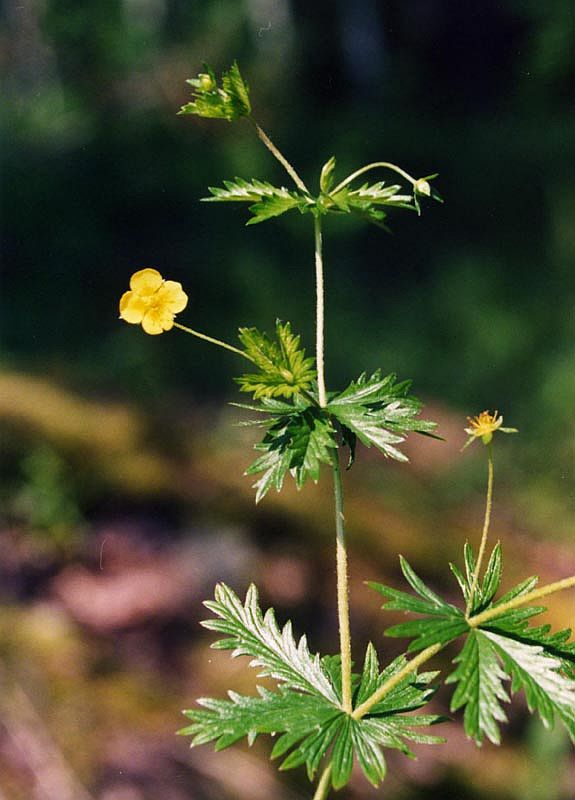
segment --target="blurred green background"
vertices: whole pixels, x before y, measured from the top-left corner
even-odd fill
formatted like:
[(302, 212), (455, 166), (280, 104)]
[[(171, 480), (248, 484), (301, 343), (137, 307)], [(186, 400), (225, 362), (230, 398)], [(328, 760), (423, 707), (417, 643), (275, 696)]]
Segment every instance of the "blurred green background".
[[(445, 205), (427, 205), (421, 218), (404, 214), (391, 218), (393, 235), (343, 219), (326, 224), (327, 383), (334, 388), (375, 367), (411, 378), (447, 442), (411, 441), (411, 466), (399, 469), (364, 451), (347, 481), (359, 658), (368, 635), (381, 645), (381, 614), (361, 583), (367, 576), (397, 581), (396, 552), (401, 551), (438, 586), (447, 581), (444, 565), (480, 527), (485, 464), (478, 449), (460, 455), (466, 416), (497, 407), (522, 433), (498, 443), (495, 531), (509, 552), (508, 580), (536, 570), (549, 580), (574, 572), (575, 360), (575, 10), (572, 0), (546, 4), (529, 0), (314, 0), (4, 0), (0, 3), (2, 238), (0, 377), (0, 601), (0, 682), (6, 684), (0, 726), (0, 798), (8, 800), (190, 800), (307, 797), (302, 776), (277, 777), (259, 757), (267, 747), (187, 754), (186, 743), (173, 737), (180, 709), (200, 694), (245, 686), (241, 665), (211, 655), (197, 622), (215, 581), (227, 578), (238, 591), (255, 578), (265, 599), (309, 631), (314, 648), (335, 648), (329, 484), (267, 499), (255, 510), (246, 468), (253, 439), (234, 425), (241, 413), (227, 408), (237, 363), (176, 331), (154, 339), (117, 320), (117, 302), (134, 270), (150, 265), (183, 284), (191, 299), (181, 322), (232, 342), (240, 324), (272, 329), (275, 318), (289, 319), (312, 351), (314, 338), (313, 235), (309, 219), (294, 215), (245, 229), (245, 208), (200, 204), (207, 187), (236, 176), (289, 182), (248, 126), (175, 115), (189, 95), (185, 82), (208, 61), (218, 72), (236, 58), (251, 87), (255, 116), (311, 185), (329, 156), (337, 155), (339, 176), (373, 160), (392, 160), (416, 176), (437, 172)], [(449, 745), (406, 766), (391, 758), (390, 778), (378, 795), (358, 778), (341, 798), (565, 800), (575, 795), (575, 764), (560, 733), (545, 738), (517, 704), (505, 746), (476, 753), (452, 724)], [(562, 597), (551, 605), (551, 622), (568, 625), (575, 612), (573, 598)]]

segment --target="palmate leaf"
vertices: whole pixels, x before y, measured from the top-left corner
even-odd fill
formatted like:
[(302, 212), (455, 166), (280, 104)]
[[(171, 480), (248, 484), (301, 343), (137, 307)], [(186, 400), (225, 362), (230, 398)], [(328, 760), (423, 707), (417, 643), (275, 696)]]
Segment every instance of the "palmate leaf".
[[(413, 728), (427, 727), (444, 720), (436, 715), (407, 715), (426, 704), (436, 691), (430, 684), (438, 673), (431, 672), (418, 675), (414, 673), (405, 677), (365, 717), (354, 719), (342, 713), (338, 720), (332, 720), (325, 733), (318, 731), (316, 741), (322, 741), (328, 751), (327, 739), (335, 740), (330, 756), (332, 767), (332, 787), (338, 790), (349, 781), (354, 759), (356, 758), (366, 777), (374, 786), (378, 786), (386, 775), (386, 763), (382, 748), (398, 749), (405, 754), (412, 757), (408, 742), (432, 744), (443, 742), (442, 738), (414, 731)], [(381, 686), (396, 675), (406, 664), (405, 657), (400, 657), (380, 672), (375, 647), (370, 643), (367, 648), (362, 675), (353, 675), (354, 703), (356, 707)], [(293, 751), (286, 766), (295, 766), (304, 762), (307, 746)], [(274, 751), (276, 755), (279, 742)]]
[(328, 416), (318, 408), (309, 406), (305, 408), (265, 420), (268, 430), (262, 441), (254, 447), (262, 453), (246, 471), (246, 475), (263, 474), (254, 485), (257, 491), (256, 502), (260, 501), (272, 487), (279, 492), (282, 488), (286, 474), (290, 473), (294, 477), (297, 487), (301, 488), (309, 477), (316, 483), (319, 478), (321, 463), (332, 463), (333, 452), (336, 447), (335, 432)]
[[(407, 742), (435, 743), (444, 740), (412, 729), (433, 725), (441, 719), (435, 715), (407, 715), (423, 706), (436, 690), (429, 685), (437, 673), (411, 674), (403, 678), (370, 713), (360, 719), (354, 719), (341, 708), (339, 691), (334, 688), (332, 677), (339, 677), (339, 657), (310, 656), (304, 636), (297, 645), (288, 622), (280, 631), (271, 608), (264, 614), (259, 607), (255, 588), (250, 588), (244, 605), (228, 587), (220, 584), (216, 590), (216, 602), (206, 603), (215, 613), (218, 619), (209, 621), (208, 626), (226, 634), (227, 638), (215, 645), (233, 649), (233, 655), (247, 655), (262, 674), (277, 678), (280, 684), (276, 692), (259, 687), (257, 696), (247, 697), (230, 691), (226, 700), (203, 698), (198, 701), (198, 707), (184, 712), (191, 722), (179, 732), (192, 737), (191, 746), (197, 746), (213, 741), (218, 751), (245, 737), (251, 745), (259, 734), (278, 736), (272, 752), (272, 758), (283, 758), (280, 769), (289, 769), (305, 764), (311, 781), (323, 759), (328, 756), (332, 766), (331, 781), (334, 788), (340, 788), (348, 782), (355, 758), (370, 782), (376, 787), (385, 776), (386, 766), (382, 748), (394, 748), (412, 756)], [(406, 660), (402, 656), (380, 672), (374, 648), (369, 643), (362, 675), (353, 675), (356, 703), (361, 702), (404, 667)]]
[[(464, 723), (466, 734), (480, 745), (485, 737), (498, 744), (500, 740), (499, 723), (507, 720), (501, 703), (509, 702), (511, 695), (523, 688), (530, 711), (538, 711), (544, 723), (549, 727), (557, 717), (564, 723), (575, 742), (575, 642), (570, 642), (570, 629), (552, 632), (549, 625), (531, 627), (530, 619), (546, 610), (543, 606), (506, 608), (505, 604), (530, 592), (538, 581), (535, 577), (524, 580), (497, 600), (493, 599), (500, 584), (502, 569), (501, 547), (498, 542), (492, 552), (483, 576), (477, 583), (476, 594), (469, 619), (465, 617), (463, 611), (444, 601), (418, 577), (405, 560), (401, 559), (402, 572), (416, 595), (410, 594), (379, 584), (369, 584), (388, 600), (383, 608), (421, 615), (416, 619), (396, 625), (386, 631), (385, 635), (412, 638), (408, 650), (419, 650), (431, 645), (444, 645), (465, 634), (464, 646), (453, 662), (458, 666), (445, 682), (458, 684), (451, 701), (451, 711), (464, 708)], [(471, 546), (465, 545), (465, 573), (451, 565), (467, 604), (476, 566)], [(482, 624), (478, 614), (489, 614)], [(511, 681), (511, 687), (505, 687), (505, 681)]]
[(245, 374), (236, 379), (241, 391), (253, 393), (255, 399), (277, 397), (290, 398), (303, 392), (309, 391), (316, 376), (314, 365), (315, 361), (312, 357), (306, 357), (304, 349), (300, 347), (300, 337), (292, 333), (290, 323), (283, 323), (277, 319), (275, 341), (255, 328), (240, 328), (239, 337), (246, 354), (259, 370), (257, 373)]
[(369, 376), (363, 374), (343, 391), (330, 398), (327, 409), (340, 423), (344, 432), (344, 440), (352, 443), (355, 436), (367, 447), (376, 446), (385, 456), (401, 461), (408, 461), (407, 457), (395, 446), (405, 441), (405, 434), (412, 431), (432, 435), (436, 427), (435, 423), (417, 418), (423, 406), (417, 399), (409, 395), (410, 381), (397, 383), (395, 374), (391, 374), (383, 377), (379, 370)]
[(224, 181), (224, 188), (216, 187), (209, 187), (212, 197), (203, 198), (203, 202), (245, 202), (251, 204), (249, 209), (253, 216), (247, 224), (255, 224), (280, 215), (294, 208), (303, 213), (311, 209), (312, 201), (306, 196), (295, 191), (291, 191), (283, 187), (276, 187), (267, 182), (254, 179), (247, 181), (237, 177), (232, 181)]
[(219, 86), (213, 69), (207, 65), (203, 65), (205, 71), (195, 78), (185, 81), (193, 88), (193, 100), (181, 107), (179, 114), (190, 114), (207, 118), (218, 118), (232, 121), (251, 114), (251, 107), (248, 86), (241, 75), (238, 65), (235, 61), (229, 70), (222, 72), (221, 84)]

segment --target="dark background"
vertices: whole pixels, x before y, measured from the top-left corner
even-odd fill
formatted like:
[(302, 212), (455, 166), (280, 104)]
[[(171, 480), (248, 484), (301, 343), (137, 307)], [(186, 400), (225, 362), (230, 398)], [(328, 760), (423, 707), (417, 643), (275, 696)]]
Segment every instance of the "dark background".
[[(275, 318), (289, 319), (313, 350), (313, 237), (309, 218), (293, 214), (246, 230), (245, 208), (200, 204), (208, 188), (236, 175), (289, 185), (289, 179), (246, 125), (176, 116), (189, 94), (185, 81), (209, 62), (219, 72), (236, 58), (252, 90), (254, 115), (311, 186), (325, 161), (335, 153), (340, 177), (373, 160), (391, 160), (417, 176), (436, 172), (445, 205), (427, 205), (421, 218), (392, 212), (392, 235), (347, 219), (328, 220), (325, 232), (328, 388), (340, 387), (364, 370), (380, 368), (411, 378), (447, 442), (410, 442), (411, 466), (398, 471), (369, 451), (346, 480), (359, 643), (369, 635), (381, 644), (381, 617), (360, 583), (368, 576), (397, 581), (396, 554), (400, 550), (437, 584), (448, 583), (445, 566), (480, 529), (485, 465), (479, 446), (461, 456), (466, 416), (497, 407), (521, 435), (498, 440), (495, 531), (509, 553), (509, 581), (531, 569), (551, 580), (575, 571), (573, 549), (575, 345), (575, 116), (574, 2), (417, 0), (335, 2), (292, 0), (5, 0), (0, 4), (2, 235), (0, 378), (0, 531), (3, 541), (2, 672), (13, 712), (0, 740), (0, 797), (66, 800), (65, 788), (31, 796), (43, 766), (30, 753), (47, 749), (58, 780), (80, 780), (98, 800), (249, 798), (275, 774), (241, 747), (215, 759), (172, 738), (180, 707), (202, 693), (241, 687), (240, 666), (218, 658), (218, 678), (210, 677), (208, 637), (199, 638), (200, 600), (222, 578), (241, 590), (251, 578), (263, 584), (262, 597), (311, 633), (314, 648), (335, 648), (329, 483), (267, 499), (255, 510), (249, 479), (242, 478), (253, 439), (235, 427), (235, 360), (177, 332), (153, 338), (117, 320), (117, 302), (133, 271), (149, 265), (183, 284), (191, 300), (180, 321), (232, 343), (240, 324), (272, 329)], [(394, 762), (384, 796), (567, 800), (575, 791), (562, 737), (541, 739), (519, 703), (503, 750), (486, 746), (478, 756), (453, 724), (444, 754), (421, 755), (419, 767)], [(561, 597), (550, 621), (568, 625), (575, 610), (572, 598)], [(343, 798), (376, 797), (359, 778)], [(284, 784), (299, 797), (304, 778), (286, 775)], [(285, 797), (273, 782), (267, 796)]]

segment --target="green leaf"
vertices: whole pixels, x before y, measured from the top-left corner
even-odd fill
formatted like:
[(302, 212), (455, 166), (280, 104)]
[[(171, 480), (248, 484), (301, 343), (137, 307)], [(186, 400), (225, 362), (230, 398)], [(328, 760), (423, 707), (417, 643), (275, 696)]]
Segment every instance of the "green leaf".
[(204, 64), (204, 71), (195, 78), (186, 81), (192, 88), (193, 100), (181, 107), (179, 114), (191, 114), (207, 118), (218, 118), (232, 121), (251, 114), (251, 107), (248, 86), (241, 75), (238, 65), (235, 61), (229, 70), (222, 72), (221, 85), (218, 84), (214, 71), (208, 66)]
[[(229, 692), (230, 700), (202, 698), (197, 701), (201, 707), (183, 711), (192, 723), (179, 731), (181, 735), (192, 736), (191, 747), (216, 741), (216, 750), (222, 750), (245, 736), (251, 744), (259, 734), (283, 734), (277, 741), (272, 752), (272, 758), (281, 757), (299, 742), (299, 749), (281, 767), (286, 769), (306, 762), (311, 779), (319, 762), (336, 734), (342, 711), (318, 695), (302, 694), (283, 688), (277, 693), (258, 687), (258, 696), (251, 697)], [(321, 734), (318, 741), (318, 729)]]
[(412, 211), (419, 211), (419, 204), (415, 195), (402, 193), (401, 185), (387, 185), (382, 181), (372, 184), (366, 183), (356, 189), (351, 189), (349, 185), (330, 195), (327, 189), (322, 189), (327, 195), (327, 204), (324, 200), (324, 207), (330, 208), (330, 204), (340, 213), (349, 213), (363, 218), (388, 231), (390, 231), (384, 221), (388, 215), (382, 207), (393, 207), (406, 209)]
[(386, 456), (401, 461), (407, 461), (407, 458), (396, 446), (405, 440), (405, 434), (412, 431), (428, 434), (432, 434), (436, 426), (431, 422), (418, 419), (422, 404), (415, 398), (408, 395), (410, 382), (396, 383), (394, 374), (382, 377), (380, 370), (369, 377), (364, 373), (342, 392), (330, 398), (327, 409), (340, 423), (344, 432), (344, 440), (353, 441), (352, 437), (356, 437), (368, 447), (375, 446)]
[(241, 391), (253, 393), (255, 399), (278, 397), (290, 398), (300, 393), (309, 391), (316, 377), (313, 357), (305, 357), (305, 350), (299, 347), (300, 337), (291, 333), (290, 322), (284, 323), (277, 319), (275, 340), (270, 339), (267, 335), (254, 328), (240, 328), (239, 337), (247, 356), (260, 371), (253, 374), (245, 374), (237, 379)]
[(206, 601), (205, 605), (218, 617), (203, 622), (204, 627), (222, 633), (226, 637), (211, 645), (217, 649), (231, 649), (233, 657), (244, 655), (251, 657), (250, 666), (259, 668), (258, 676), (270, 676), (290, 688), (319, 695), (338, 706), (337, 694), (322, 666), (318, 655), (310, 655), (305, 635), (296, 644), (290, 621), (279, 629), (273, 609), (269, 609), (264, 615), (259, 607), (257, 589), (253, 584), (249, 587), (244, 604), (226, 584), (220, 583), (215, 587), (215, 601)]
[(482, 599), (482, 603), (490, 603), (500, 586), (502, 570), (502, 558), (500, 542), (497, 542), (491, 554), (485, 573), (481, 589)]
[(253, 179), (249, 181), (236, 177), (233, 181), (224, 181), (224, 188), (218, 187), (208, 187), (212, 197), (203, 198), (203, 202), (245, 202), (251, 204), (249, 209), (253, 216), (248, 224), (255, 224), (280, 215), (296, 207), (302, 214), (311, 209), (312, 201), (307, 197), (295, 191), (290, 191), (284, 187), (276, 187), (266, 182)]
[(246, 475), (263, 474), (253, 487), (257, 489), (256, 502), (260, 501), (271, 488), (281, 491), (285, 477), (288, 472), (294, 477), (297, 487), (301, 488), (309, 477), (316, 483), (319, 479), (321, 463), (331, 464), (333, 457), (333, 451), (337, 446), (334, 430), (328, 416), (320, 408), (308, 407), (298, 412), (266, 420), (269, 428), (263, 440), (254, 447), (263, 453), (246, 471)]
[(543, 646), (529, 644), (485, 630), (484, 635), (489, 639), (500, 658), (505, 669), (512, 679), (512, 692), (524, 690), (530, 712), (537, 710), (545, 726), (549, 728), (553, 726), (556, 714), (567, 728), (571, 740), (575, 745), (575, 681), (562, 674), (562, 661), (547, 654)]
[[(435, 743), (443, 740), (412, 729), (432, 725), (443, 719), (435, 715), (407, 715), (426, 704), (436, 689), (430, 685), (437, 673), (410, 674), (402, 678), (378, 705), (361, 719), (355, 720), (341, 708), (339, 690), (335, 690), (334, 681), (341, 681), (340, 656), (320, 657), (310, 655), (304, 636), (296, 643), (289, 622), (280, 630), (272, 608), (264, 614), (259, 608), (256, 587), (250, 587), (243, 604), (231, 589), (220, 583), (216, 588), (216, 600), (205, 603), (217, 617), (203, 624), (227, 637), (214, 644), (219, 648), (232, 649), (232, 656), (247, 655), (261, 675), (275, 678), (280, 684), (276, 691), (257, 687), (257, 696), (251, 697), (229, 692), (229, 699), (201, 698), (197, 707), (184, 712), (191, 722), (178, 733), (192, 737), (192, 747), (214, 741), (217, 750), (226, 748), (245, 736), (251, 745), (259, 734), (277, 735), (271, 758), (285, 757), (279, 768), (286, 770), (305, 764), (311, 781), (323, 759), (329, 755), (332, 766), (331, 780), (333, 788), (341, 788), (349, 781), (355, 757), (371, 784), (376, 785), (383, 779), (386, 770), (382, 747), (394, 748), (412, 756), (407, 742)], [(402, 655), (380, 672), (375, 650), (370, 642), (367, 649), (362, 675), (351, 676), (357, 704), (405, 668), (406, 660)]]
[(495, 744), (500, 744), (500, 735), (498, 723), (506, 721), (506, 716), (501, 706), (501, 701), (508, 702), (510, 698), (502, 685), (507, 676), (500, 667), (494, 647), (483, 631), (471, 630), (461, 652), (453, 661), (458, 664), (457, 669), (446, 679), (446, 683), (458, 683), (457, 687), (453, 695), (450, 708), (454, 711), (465, 706), (464, 719), (464, 726), (466, 734), (480, 745), (486, 735)]
[(332, 774), (331, 779), (333, 788), (337, 790), (347, 784), (350, 778), (353, 765), (354, 755), (354, 750), (352, 734), (352, 730), (355, 725), (354, 721), (347, 714), (340, 727), (338, 736), (332, 752)]
[[(477, 581), (474, 591), (471, 613), (476, 613), (486, 608), (493, 598), (500, 586), (502, 570), (502, 555), (500, 542), (497, 542), (491, 554), (482, 580)], [(467, 541), (464, 546), (465, 576), (456, 565), (450, 563), (450, 568), (459, 583), (466, 605), (470, 596), (476, 564), (476, 560), (471, 546)]]
[(417, 651), (434, 644), (446, 644), (468, 631), (469, 627), (462, 611), (451, 604), (444, 601), (423, 582), (404, 558), (400, 556), (401, 568), (406, 579), (420, 598), (378, 583), (369, 582), (370, 586), (389, 600), (382, 607), (387, 610), (399, 610), (409, 613), (422, 614), (422, 618), (398, 624), (386, 630), (385, 635), (396, 638), (412, 638), (408, 648), (409, 652)]
[(323, 165), (320, 176), (320, 190), (324, 193), (328, 193), (334, 181), (334, 174), (336, 163), (336, 159), (334, 155)]

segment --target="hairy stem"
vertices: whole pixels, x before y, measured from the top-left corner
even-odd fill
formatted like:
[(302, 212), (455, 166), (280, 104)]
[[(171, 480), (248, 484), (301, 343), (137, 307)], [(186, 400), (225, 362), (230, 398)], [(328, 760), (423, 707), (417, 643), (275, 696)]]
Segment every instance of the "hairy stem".
[(203, 340), (226, 349), (247, 359), (251, 361), (253, 360), (243, 351), (227, 343), (209, 336), (201, 333), (174, 321), (174, 327)]
[(263, 143), (272, 154), (282, 165), (299, 189), (309, 195), (309, 191), (295, 169), (274, 144), (264, 130), (251, 118), (250, 118), (255, 127), (258, 136)]
[(351, 678), (352, 667), (351, 658), (351, 644), (349, 610), (349, 585), (347, 555), (345, 536), (345, 520), (343, 510), (343, 491), (338, 451), (333, 450), (333, 473), (334, 489), (336, 536), (337, 599), (339, 633), (340, 637), (342, 692), (342, 708), (347, 713), (352, 713)]
[(475, 628), (509, 611), (559, 591), (570, 588), (575, 587), (575, 576), (571, 576), (558, 581), (533, 590), (523, 595), (513, 598), (513, 599), (490, 608), (468, 619), (468, 623), (470, 627)]
[(493, 490), (494, 474), (492, 441), (487, 444), (488, 458), (488, 478), (486, 504), (483, 528), (479, 551), (466, 608), (466, 618), (470, 615), (480, 575), (481, 568), (486, 546), (492, 508)]
[(389, 169), (397, 173), (410, 182), (412, 186), (416, 184), (416, 180), (401, 168), (389, 162), (374, 162), (359, 169), (350, 175), (339, 184), (334, 189), (330, 190), (330, 194), (334, 195), (344, 188), (354, 180), (361, 175), (376, 168)]
[(447, 645), (445, 644), (433, 644), (423, 650), (383, 684), (375, 692), (353, 711), (352, 716), (355, 719), (360, 719), (364, 716), (406, 677), (417, 670), (421, 665), (429, 660)]
[(330, 781), (332, 769), (332, 764), (330, 763), (324, 770), (321, 776), (312, 800), (324, 800), (327, 796), (329, 791), (330, 785)]
[(316, 284), (316, 361), (319, 403), (321, 407), (325, 407), (327, 400), (325, 384), (324, 363), (324, 280), (323, 265), (322, 242), (321, 219), (318, 215), (314, 220), (315, 260)]

